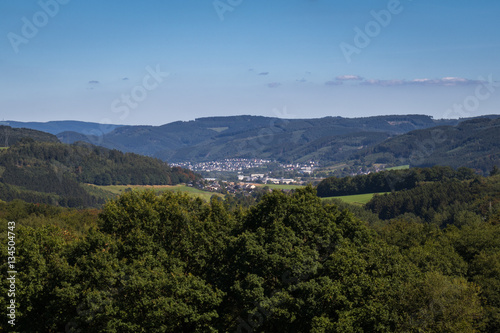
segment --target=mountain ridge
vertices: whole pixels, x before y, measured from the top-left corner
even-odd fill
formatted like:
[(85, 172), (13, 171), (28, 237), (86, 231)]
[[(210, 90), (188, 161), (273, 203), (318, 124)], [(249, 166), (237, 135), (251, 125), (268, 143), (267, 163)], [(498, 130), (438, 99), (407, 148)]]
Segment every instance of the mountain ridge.
[(480, 117), (463, 121), (454, 126), (442, 126), (412, 131), (396, 137), (391, 138), (383, 142), (362, 150), (352, 156), (352, 160), (358, 160), (354, 163), (368, 164), (373, 163), (386, 163), (400, 165), (409, 164), (410, 166), (427, 167), (438, 165), (446, 165), (454, 168), (463, 167), (478, 169), (487, 172), (494, 166), (500, 164), (500, 119), (499, 115), (490, 117)]
[(24, 122), (7, 120), (9, 121), (1, 121), (0, 125), (8, 126), (14, 128), (26, 128), (40, 131), (56, 135), (65, 131), (71, 131), (83, 134), (94, 135), (98, 135), (105, 134), (124, 125), (108, 124), (104, 124), (92, 122), (69, 120), (58, 121), (38, 122)]
[[(498, 119), (500, 115), (491, 115), (460, 119), (435, 119), (426, 115), (393, 115), (351, 118), (332, 116), (320, 118), (287, 119), (272, 117), (242, 115), (240, 116), (226, 116), (205, 117), (187, 121), (178, 121), (158, 126), (139, 125), (135, 126), (119, 126), (102, 135), (87, 134), (71, 131), (65, 131), (57, 134), (57, 138), (64, 143), (86, 142), (107, 148), (149, 156), (170, 162), (205, 162), (236, 158), (252, 159), (257, 158), (274, 160), (286, 163), (300, 163), (314, 160), (325, 166), (347, 162), (353, 165), (368, 166), (376, 164), (395, 165), (429, 166), (440, 164), (456, 167), (467, 166), (485, 171), (496, 162), (496, 149), (491, 140), (496, 141), (495, 129), (487, 129), (493, 133), (472, 131), (480, 137), (470, 137), (469, 140), (481, 140), (481, 136), (485, 135), (490, 151), (475, 147), (460, 133), (463, 127), (467, 133), (473, 127), (477, 129), (481, 122), (485, 124), (492, 120)], [(467, 145), (467, 157), (460, 159), (451, 150), (450, 142), (443, 142), (442, 133), (446, 133), (446, 138), (456, 140), (454, 149), (459, 149), (461, 145)], [(448, 150), (436, 148), (444, 143)], [(486, 161), (488, 154), (493, 162)]]
[[(325, 137), (340, 138), (357, 133), (358, 138), (356, 143), (342, 147), (340, 155), (345, 156), (345, 150), (358, 149), (363, 141), (373, 145), (390, 136), (402, 134), (412, 130), (442, 125), (455, 125), (459, 120), (437, 120), (425, 115), (397, 115), (356, 118), (330, 117), (305, 119), (286, 119), (274, 117), (252, 116), (240, 116), (199, 118), (189, 121), (179, 121), (159, 126), (123, 126), (101, 136), (85, 136), (72, 132), (63, 132), (58, 134), (59, 139), (66, 143), (85, 141), (109, 148), (152, 156), (171, 162), (191, 161), (195, 162), (233, 158), (271, 158), (282, 161), (296, 161), (299, 153), (289, 153), (299, 146), (308, 145), (312, 146), (319, 145)], [(323, 142), (322, 150), (327, 150)]]

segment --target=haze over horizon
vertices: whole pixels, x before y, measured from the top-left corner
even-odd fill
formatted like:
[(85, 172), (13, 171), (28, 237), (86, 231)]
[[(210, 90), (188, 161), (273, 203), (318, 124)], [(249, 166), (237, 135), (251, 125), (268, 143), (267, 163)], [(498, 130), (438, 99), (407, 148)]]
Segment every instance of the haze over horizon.
[(19, 1), (5, 0), (0, 3), (0, 120), (29, 121), (73, 120), (130, 125), (155, 125), (210, 116), (253, 115), (288, 118), (318, 118), (328, 116), (358, 117), (395, 114), (427, 114), (437, 119), (468, 117), (500, 113), (500, 71), (498, 56), (500, 52), (500, 2), (489, 0), (479, 3), (465, 0), (421, 1), (404, 0), (341, 2), (314, 0), (276, 0), (272, 2), (236, 0), (196, 1), (192, 2), (152, 0), (147, 3), (90, 0), (83, 2), (64, 0)]

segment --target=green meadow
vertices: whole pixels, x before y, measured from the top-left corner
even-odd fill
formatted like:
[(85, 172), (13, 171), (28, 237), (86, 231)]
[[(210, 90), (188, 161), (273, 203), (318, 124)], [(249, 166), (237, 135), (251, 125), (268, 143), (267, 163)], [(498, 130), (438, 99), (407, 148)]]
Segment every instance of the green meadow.
[(303, 187), (303, 185), (299, 185), (273, 184), (255, 184), (256, 186), (261, 187), (267, 187), (274, 190), (291, 190)]
[(399, 166), (387, 168), (385, 169), (386, 171), (389, 170), (387, 171), (394, 170), (406, 170), (410, 168), (410, 165), (401, 165), (403, 166)]
[(127, 189), (144, 190), (153, 190), (159, 193), (167, 191), (177, 192), (181, 192), (186, 193), (194, 197), (198, 197), (208, 202), (213, 195), (219, 196), (223, 196), (222, 194), (204, 191), (191, 187), (182, 184), (173, 186), (167, 185), (119, 185), (99, 186), (95, 186), (101, 189), (117, 195), (124, 193)]
[(388, 192), (383, 192), (381, 193), (370, 193), (366, 194), (350, 195), (344, 196), (328, 197), (322, 198), (323, 200), (332, 199), (339, 199), (347, 203), (358, 205), (364, 205), (370, 201), (375, 194), (379, 194), (381, 195), (386, 193)]

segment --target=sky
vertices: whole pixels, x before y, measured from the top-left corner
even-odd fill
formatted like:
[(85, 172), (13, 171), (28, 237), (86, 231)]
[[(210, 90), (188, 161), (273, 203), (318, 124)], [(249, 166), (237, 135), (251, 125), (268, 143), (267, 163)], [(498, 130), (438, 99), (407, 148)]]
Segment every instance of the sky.
[(266, 0), (152, 0), (144, 1), (118, 0), (0, 0), (0, 120), (34, 121), (75, 120), (114, 124), (155, 125), (210, 116), (253, 115), (287, 118), (316, 118), (328, 116), (359, 117), (389, 114), (426, 114), (437, 118), (459, 118), (500, 113), (500, 1), (496, 0)]

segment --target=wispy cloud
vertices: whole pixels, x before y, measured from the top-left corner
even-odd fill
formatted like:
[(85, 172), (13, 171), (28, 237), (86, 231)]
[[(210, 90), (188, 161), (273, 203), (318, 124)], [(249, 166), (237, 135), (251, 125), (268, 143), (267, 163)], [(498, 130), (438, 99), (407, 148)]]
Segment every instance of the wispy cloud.
[(338, 81), (359, 81), (363, 80), (363, 78), (359, 76), (355, 75), (343, 75), (341, 76), (337, 76), (336, 79)]
[(475, 85), (483, 82), (484, 81), (457, 77), (445, 77), (436, 79), (424, 78), (419, 78), (407, 80), (405, 79), (366, 79), (357, 75), (341, 75), (332, 80), (325, 82), (325, 85), (330, 86), (335, 86), (342, 85), (345, 83), (349, 85), (378, 86), (388, 87), (393, 86), (413, 85), (418, 86), (456, 86)]
[(269, 83), (267, 86), (270, 88), (276, 88), (282, 85), (280, 84), (282, 83), (276, 82), (271, 82), (273, 83)]
[(257, 75), (265, 76), (269, 74), (269, 72), (262, 72)]
[(456, 77), (445, 77), (443, 78), (437, 79), (421, 78), (409, 80), (401, 80), (397, 79), (391, 80), (382, 80), (374, 79), (364, 80), (359, 84), (366, 85), (390, 86), (409, 85), (432, 86), (453, 86), (474, 85), (482, 82), (479, 80), (473, 80), (464, 78)]
[(368, 79), (369, 80), (364, 80), (359, 84), (364, 85), (368, 85), (387, 86), (397, 86), (405, 84), (405, 81), (403, 80), (396, 80), (398, 79), (390, 80)]
[(93, 89), (98, 86), (100, 82), (96, 80), (92, 80), (88, 82), (88, 89)]

